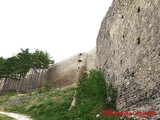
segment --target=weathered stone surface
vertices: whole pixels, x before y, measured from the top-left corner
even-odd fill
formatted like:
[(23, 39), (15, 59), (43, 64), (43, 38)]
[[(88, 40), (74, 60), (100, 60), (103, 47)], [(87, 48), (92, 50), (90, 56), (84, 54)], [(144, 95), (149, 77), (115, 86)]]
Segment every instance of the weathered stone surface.
[(53, 84), (54, 88), (59, 88), (74, 84), (76, 83), (74, 82), (78, 82), (78, 78), (82, 77), (84, 75), (84, 71), (86, 71), (87, 55), (87, 53), (81, 53), (79, 54), (78, 54), (69, 58), (54, 65), (49, 68), (46, 72), (43, 77), (44, 81), (47, 81)]
[(92, 49), (87, 55), (87, 59), (86, 70), (89, 71), (92, 69), (95, 69), (96, 67), (96, 48)]
[(90, 70), (95, 68), (95, 61), (96, 49), (94, 49), (89, 52), (90, 53), (81, 53), (77, 54), (54, 65), (45, 70), (40, 70), (36, 72), (39, 74), (37, 74), (32, 70), (30, 70), (30, 71), (24, 79), (20, 81), (10, 80), (0, 80), (0, 93), (3, 89), (3, 91), (7, 91), (12, 90), (19, 92), (23, 92), (36, 90), (37, 88), (41, 88), (45, 86), (43, 85), (47, 82), (51, 83), (53, 85), (53, 89), (58, 89), (66, 87), (74, 87), (77, 85), (79, 78), (80, 78)]
[(61, 88), (66, 87), (68, 86), (77, 84), (79, 79), (84, 76), (84, 74), (91, 70), (95, 68), (95, 60), (96, 50), (95, 48), (88, 53), (80, 53), (69, 58), (58, 63), (53, 66), (52, 66), (47, 70), (43, 76), (43, 81), (47, 81), (51, 83), (53, 83), (54, 88)]
[(104, 71), (106, 76), (106, 80), (109, 80), (114, 83), (118, 88), (117, 109), (122, 110), (131, 110), (135, 108), (142, 110), (149, 110), (158, 111), (160, 108), (160, 88), (160, 27), (160, 0), (114, 0), (109, 10), (103, 20), (99, 32), (97, 39), (97, 53), (96, 64), (98, 68)]

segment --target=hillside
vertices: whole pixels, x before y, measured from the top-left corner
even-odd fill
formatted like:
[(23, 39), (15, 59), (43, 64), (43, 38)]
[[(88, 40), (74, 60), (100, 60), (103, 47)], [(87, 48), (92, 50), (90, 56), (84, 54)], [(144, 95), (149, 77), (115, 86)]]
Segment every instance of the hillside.
[[(105, 117), (101, 116), (102, 112), (107, 109), (108, 110), (115, 110), (115, 101), (116, 91), (111, 85), (105, 84), (104, 78), (103, 74), (99, 71), (93, 70), (87, 76), (82, 79), (81, 80), (78, 88), (69, 88), (65, 90), (56, 90), (44, 91), (38, 90), (34, 92), (25, 94), (19, 94), (17, 95), (13, 93), (11, 93), (7, 95), (1, 96), (0, 101), (0, 111), (7, 111), (17, 113), (25, 114), (36, 120), (77, 120), (84, 120), (89, 119), (87, 120), (100, 119), (104, 120), (107, 119), (113, 120), (120, 119), (117, 117)], [(107, 96), (111, 96), (112, 97), (112, 101), (110, 101), (106, 100)], [(73, 105), (72, 107), (70, 106)]]

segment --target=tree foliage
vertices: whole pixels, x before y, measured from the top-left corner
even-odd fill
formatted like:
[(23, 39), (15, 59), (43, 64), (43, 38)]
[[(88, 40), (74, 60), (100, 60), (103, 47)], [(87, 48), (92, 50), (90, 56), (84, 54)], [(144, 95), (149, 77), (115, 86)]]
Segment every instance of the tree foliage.
[(0, 79), (3, 78), (10, 78), (15, 80), (19, 80), (24, 77), (28, 73), (30, 69), (32, 69), (36, 71), (38, 69), (48, 68), (50, 64), (53, 64), (54, 62), (50, 57), (48, 53), (37, 49), (32, 53), (28, 50), (30, 49), (21, 49), (21, 52), (20, 52), (15, 56), (7, 58), (0, 57)]

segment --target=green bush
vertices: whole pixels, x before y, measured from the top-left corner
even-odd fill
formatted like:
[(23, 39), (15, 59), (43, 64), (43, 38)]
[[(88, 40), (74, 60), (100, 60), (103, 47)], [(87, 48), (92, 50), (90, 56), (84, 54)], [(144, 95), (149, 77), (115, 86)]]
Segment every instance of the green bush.
[(43, 91), (41, 87), (39, 90), (38, 88), (36, 92), (39, 94), (41, 94)]
[(44, 85), (44, 86), (46, 90), (47, 91), (51, 90), (52, 86), (52, 84), (48, 82), (47, 81)]
[(97, 70), (94, 70), (90, 71), (90, 73), (80, 80), (79, 91), (80, 93), (83, 92), (85, 93), (82, 95), (86, 95), (88, 97), (92, 97), (94, 96), (98, 98), (100, 97), (101, 98), (105, 98), (106, 96), (106, 84), (105, 79), (103, 73)]
[(115, 110), (116, 108), (116, 100), (117, 90), (111, 85), (113, 84), (106, 83), (105, 77), (103, 73), (101, 71), (97, 70), (91, 70), (88, 75), (87, 75), (83, 78), (78, 81), (80, 81), (79, 88), (78, 88), (76, 97), (77, 99), (77, 103), (78, 107), (75, 110), (77, 109), (77, 116), (86, 117), (92, 116), (93, 118), (91, 119), (95, 118), (95, 115), (98, 114), (104, 110)]
[[(114, 88), (112, 84), (106, 83), (106, 81), (104, 75), (101, 71), (97, 70), (91, 70), (88, 75), (87, 75), (83, 78), (80, 80), (79, 91), (78, 90), (79, 94), (80, 94), (86, 97), (93, 97), (93, 95), (95, 99), (106, 101), (109, 103), (109, 101), (111, 102), (115, 102), (116, 100), (117, 92), (116, 88)], [(110, 100), (107, 99), (110, 98)]]

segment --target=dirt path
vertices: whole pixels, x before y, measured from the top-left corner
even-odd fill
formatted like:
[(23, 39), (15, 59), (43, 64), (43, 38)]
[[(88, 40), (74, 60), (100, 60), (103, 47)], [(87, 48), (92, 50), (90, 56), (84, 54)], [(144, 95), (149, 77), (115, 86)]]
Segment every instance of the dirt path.
[(20, 114), (14, 113), (4, 112), (0, 112), (0, 114), (1, 114), (14, 118), (16, 120), (32, 120), (32, 119), (26, 116)]
[(73, 97), (73, 100), (72, 100), (70, 108), (67, 110), (71, 110), (72, 108), (72, 107), (76, 106), (76, 90), (75, 93)]

